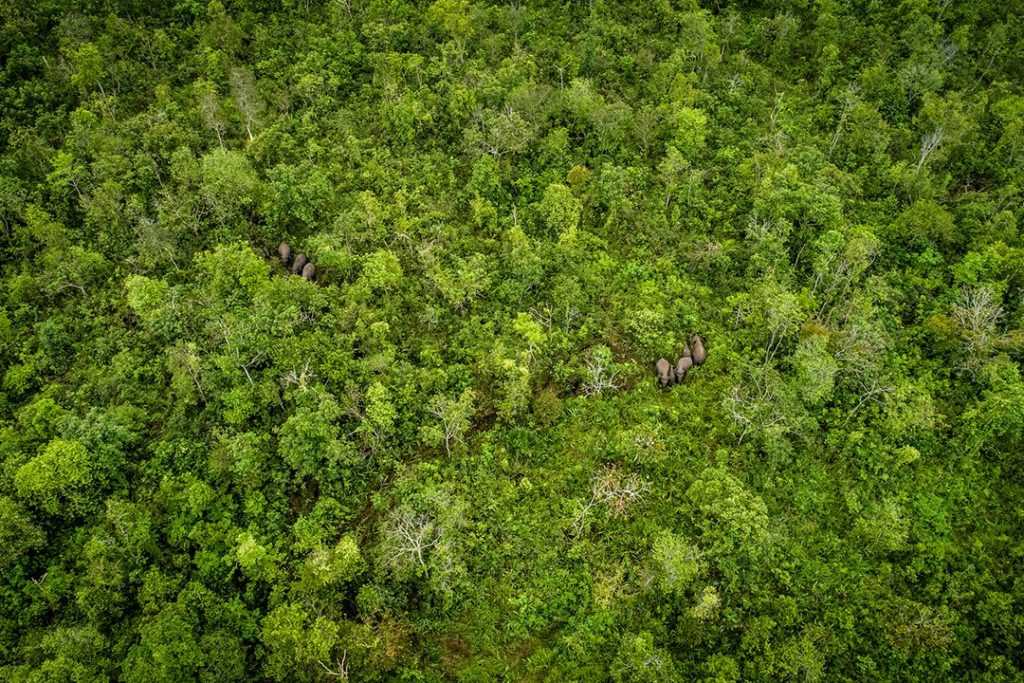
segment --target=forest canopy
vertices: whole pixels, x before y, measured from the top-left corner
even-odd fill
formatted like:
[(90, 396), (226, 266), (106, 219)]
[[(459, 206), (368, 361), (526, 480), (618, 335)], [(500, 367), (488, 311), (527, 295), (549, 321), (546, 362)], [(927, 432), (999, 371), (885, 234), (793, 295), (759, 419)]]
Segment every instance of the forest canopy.
[[(150, 683), (178, 681), (1024, 681), (1024, 246), (1024, 6), (1011, 0), (562, 0), (176, 0), (4, 0), (0, 18), (0, 680)], [(663, 357), (671, 373), (699, 334), (707, 352), (679, 381), (660, 387), (654, 364)]]

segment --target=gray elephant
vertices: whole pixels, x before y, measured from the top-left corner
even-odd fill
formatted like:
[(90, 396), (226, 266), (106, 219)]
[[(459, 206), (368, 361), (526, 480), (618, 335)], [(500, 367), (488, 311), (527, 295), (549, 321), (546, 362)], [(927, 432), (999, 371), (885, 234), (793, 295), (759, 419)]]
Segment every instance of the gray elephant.
[(706, 353), (703, 341), (700, 335), (695, 335), (693, 343), (692, 357), (694, 365), (702, 365), (706, 358)]
[(675, 381), (680, 384), (684, 379), (687, 373), (693, 365), (693, 359), (684, 352), (683, 357), (679, 358), (675, 370)]
[(308, 262), (306, 255), (301, 253), (296, 256), (294, 263), (291, 268), (291, 272), (294, 274), (300, 274)]
[(669, 361), (664, 358), (660, 358), (656, 363), (656, 369), (661, 387), (669, 386), (674, 380), (674, 374), (673, 369)]
[(316, 271), (315, 265), (311, 262), (307, 262), (303, 268), (301, 273), (302, 277), (308, 281), (312, 281), (314, 279)]
[(291, 257), (291, 250), (290, 246), (286, 243), (282, 242), (279, 246), (277, 251), (281, 260), (284, 265), (287, 265)]

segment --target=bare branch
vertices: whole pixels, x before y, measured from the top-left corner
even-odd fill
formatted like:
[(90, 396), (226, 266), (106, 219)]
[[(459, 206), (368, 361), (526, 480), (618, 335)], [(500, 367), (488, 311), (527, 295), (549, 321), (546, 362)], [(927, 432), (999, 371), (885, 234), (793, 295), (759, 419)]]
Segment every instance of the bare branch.
[(343, 651), (341, 659), (337, 660), (333, 669), (324, 664), (319, 658), (317, 662), (324, 670), (328, 676), (337, 677), (347, 680), (349, 677), (347, 660), (347, 649)]
[(643, 495), (649, 488), (649, 484), (634, 473), (623, 473), (621, 469), (615, 466), (609, 466), (593, 478), (591, 488), (591, 498), (581, 508), (572, 522), (570, 529), (574, 537), (578, 537), (584, 529), (586, 520), (592, 509), (599, 505), (606, 507), (613, 516), (623, 516), (628, 512), (628, 508), (634, 503), (642, 501)]
[(915, 174), (919, 174), (927, 160), (942, 144), (945, 134), (945, 129), (940, 126), (935, 130), (921, 137), (921, 147)]

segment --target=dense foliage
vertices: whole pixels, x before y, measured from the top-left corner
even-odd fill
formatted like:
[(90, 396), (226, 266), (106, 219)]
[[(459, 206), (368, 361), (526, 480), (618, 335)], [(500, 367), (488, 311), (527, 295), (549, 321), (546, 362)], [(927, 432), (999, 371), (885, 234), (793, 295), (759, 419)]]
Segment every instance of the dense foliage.
[[(486, 2), (482, 0), (5, 0), (0, 6), (0, 673), (4, 681), (762, 681), (1020, 681), (1024, 675), (1024, 244), (1019, 233), (1024, 184), (1024, 8), (1014, 0), (867, 0)], [(709, 356), (682, 384), (659, 390), (652, 367), (700, 332)], [(315, 283), (288, 273), (275, 255), (281, 240), (317, 262)]]

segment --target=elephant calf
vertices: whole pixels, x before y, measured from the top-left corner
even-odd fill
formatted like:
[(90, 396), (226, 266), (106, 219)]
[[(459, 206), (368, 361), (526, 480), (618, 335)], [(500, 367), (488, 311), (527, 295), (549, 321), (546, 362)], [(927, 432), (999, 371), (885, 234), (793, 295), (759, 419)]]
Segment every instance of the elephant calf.
[(705, 361), (706, 353), (703, 341), (700, 335), (696, 335), (694, 339), (692, 355), (694, 365), (700, 365)]

